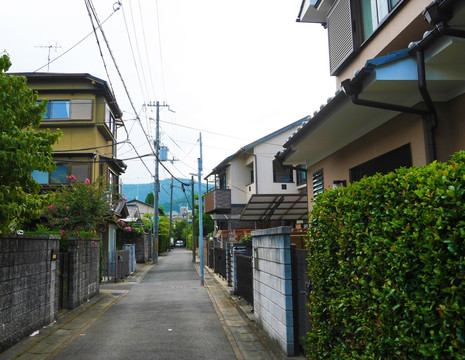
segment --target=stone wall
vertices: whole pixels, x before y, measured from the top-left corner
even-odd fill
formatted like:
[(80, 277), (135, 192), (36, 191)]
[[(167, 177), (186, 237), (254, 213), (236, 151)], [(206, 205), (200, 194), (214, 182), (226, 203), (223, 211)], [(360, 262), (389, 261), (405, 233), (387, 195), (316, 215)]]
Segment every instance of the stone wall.
[(0, 235), (0, 352), (42, 327), (51, 323), (57, 318), (58, 308), (58, 297), (57, 260), (53, 259), (52, 253), (57, 254), (59, 247), (59, 236), (53, 235), (43, 235), (39, 236), (19, 235), (8, 236)]
[(252, 231), (253, 261), (254, 308), (255, 320), (263, 329), (281, 348), (289, 356), (293, 356), (295, 352), (293, 311), (292, 281), (291, 250), (290, 235), (292, 231), (292, 227), (280, 227), (269, 229)]
[(100, 239), (78, 239), (69, 239), (69, 264), (70, 268), (69, 289), (69, 294), (68, 307), (72, 309), (87, 301), (91, 298), (99, 293), (100, 273)]

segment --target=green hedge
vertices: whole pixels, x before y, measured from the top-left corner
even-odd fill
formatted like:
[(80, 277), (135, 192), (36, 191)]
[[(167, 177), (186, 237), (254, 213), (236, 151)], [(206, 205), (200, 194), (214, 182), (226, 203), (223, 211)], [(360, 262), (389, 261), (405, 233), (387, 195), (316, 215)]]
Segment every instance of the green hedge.
[(465, 359), (465, 243), (465, 151), (454, 155), (449, 163), (434, 163), (422, 168), (404, 168), (384, 176), (376, 175), (352, 184), (346, 188), (327, 191), (317, 196), (310, 216), (308, 269), (311, 282), (309, 309), (312, 320), (312, 332), (307, 336), (308, 357), (314, 359)]

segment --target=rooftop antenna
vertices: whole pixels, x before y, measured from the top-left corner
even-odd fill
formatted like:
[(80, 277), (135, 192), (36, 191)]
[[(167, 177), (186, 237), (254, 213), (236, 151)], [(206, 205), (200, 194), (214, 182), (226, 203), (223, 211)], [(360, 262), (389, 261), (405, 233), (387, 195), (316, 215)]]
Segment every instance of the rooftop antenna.
[(48, 57), (47, 68), (47, 72), (49, 72), (50, 58), (50, 53), (52, 48), (56, 50), (54, 51), (57, 52), (57, 48), (62, 48), (56, 41), (55, 45), (44, 45), (34, 46), (37, 48), (48, 48)]

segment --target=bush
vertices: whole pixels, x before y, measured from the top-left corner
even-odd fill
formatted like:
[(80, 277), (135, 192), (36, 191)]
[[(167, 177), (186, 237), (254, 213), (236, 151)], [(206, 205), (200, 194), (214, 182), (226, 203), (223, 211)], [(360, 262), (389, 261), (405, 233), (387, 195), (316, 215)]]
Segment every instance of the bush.
[(309, 299), (309, 308), (312, 319), (312, 330), (307, 339), (309, 359), (465, 359), (465, 353), (465, 206), (465, 152), (454, 154), (450, 163), (434, 163), (422, 168), (403, 168), (384, 176), (376, 175), (352, 184), (346, 188), (331, 190), (317, 196), (310, 216), (308, 269), (312, 287)]
[(54, 202), (46, 209), (49, 225), (52, 229), (60, 230), (62, 237), (67, 237), (71, 232), (78, 237), (81, 231), (90, 232), (94, 232), (99, 225), (105, 223), (111, 214), (108, 186), (102, 179), (99, 179), (92, 184), (88, 178), (85, 182), (78, 182), (75, 177), (72, 175), (68, 177), (69, 185), (64, 185), (56, 194)]

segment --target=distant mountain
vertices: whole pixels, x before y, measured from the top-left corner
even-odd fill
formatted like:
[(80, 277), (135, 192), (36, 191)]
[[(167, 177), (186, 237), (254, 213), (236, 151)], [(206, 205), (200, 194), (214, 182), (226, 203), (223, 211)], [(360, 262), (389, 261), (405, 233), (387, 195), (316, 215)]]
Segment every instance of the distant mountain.
[[(154, 183), (148, 183), (144, 184), (122, 184), (122, 192), (129, 201), (133, 200), (137, 200), (145, 202), (147, 195), (154, 192)], [(183, 192), (181, 183), (175, 180), (173, 182), (173, 211), (180, 212), (180, 207), (185, 206), (189, 203), (188, 207), (191, 209), (191, 186), (185, 186), (185, 193)], [(169, 212), (170, 206), (170, 193), (171, 179), (160, 180), (159, 206), (162, 206), (165, 212)], [(178, 179), (185, 184), (191, 184), (191, 179)], [(198, 194), (198, 182), (194, 184), (195, 194)], [(206, 192), (206, 184), (202, 184), (202, 193)]]

